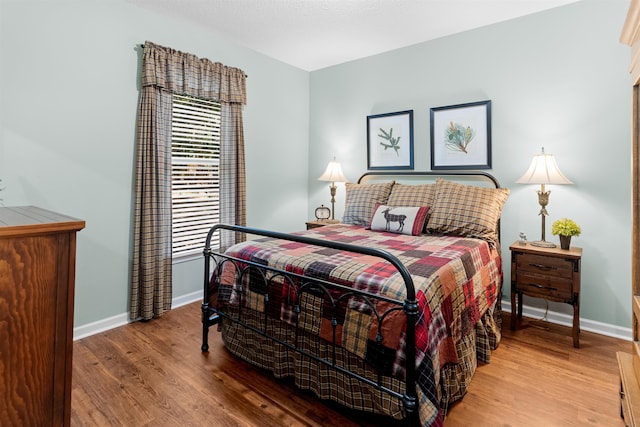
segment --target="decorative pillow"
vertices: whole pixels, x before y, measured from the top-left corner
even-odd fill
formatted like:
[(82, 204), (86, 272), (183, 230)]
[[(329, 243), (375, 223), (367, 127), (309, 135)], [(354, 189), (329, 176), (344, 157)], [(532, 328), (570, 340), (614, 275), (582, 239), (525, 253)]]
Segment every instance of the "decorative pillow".
[(395, 207), (378, 204), (371, 219), (370, 229), (376, 231), (385, 231), (416, 236), (420, 234), (423, 230), (429, 206), (415, 207), (405, 207), (407, 206)]
[(409, 185), (397, 183), (393, 186), (387, 203), (392, 206), (433, 206), (435, 198), (435, 194), (436, 184), (431, 184)]
[(442, 179), (436, 179), (436, 186), (435, 201), (427, 225), (427, 231), (433, 233), (454, 235), (464, 237), (474, 237), (486, 240), (495, 248), (498, 244), (499, 239), (497, 226), (504, 205), (509, 195), (509, 189), (503, 188), (497, 189), (465, 185)]
[(342, 222), (346, 224), (361, 225), (368, 225), (372, 217), (376, 203), (386, 204), (390, 193), (395, 181), (386, 183), (364, 184), (345, 183), (346, 193), (345, 209)]

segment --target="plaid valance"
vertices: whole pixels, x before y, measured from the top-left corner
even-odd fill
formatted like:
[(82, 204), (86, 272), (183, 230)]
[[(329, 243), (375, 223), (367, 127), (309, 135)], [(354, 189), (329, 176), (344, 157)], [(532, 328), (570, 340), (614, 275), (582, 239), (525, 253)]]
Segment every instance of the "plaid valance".
[(169, 92), (194, 96), (226, 103), (246, 104), (246, 75), (242, 69), (229, 67), (217, 62), (213, 62), (205, 58), (199, 58), (192, 54), (182, 52), (146, 41), (144, 45), (142, 86), (154, 86)]

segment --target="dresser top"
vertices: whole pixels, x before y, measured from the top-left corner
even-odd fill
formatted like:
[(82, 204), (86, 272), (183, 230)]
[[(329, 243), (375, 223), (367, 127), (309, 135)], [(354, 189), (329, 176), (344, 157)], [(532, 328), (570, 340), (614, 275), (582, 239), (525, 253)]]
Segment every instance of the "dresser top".
[(0, 207), (0, 238), (5, 237), (41, 234), (61, 232), (78, 231), (85, 227), (85, 221), (33, 206), (20, 206), (16, 207)]

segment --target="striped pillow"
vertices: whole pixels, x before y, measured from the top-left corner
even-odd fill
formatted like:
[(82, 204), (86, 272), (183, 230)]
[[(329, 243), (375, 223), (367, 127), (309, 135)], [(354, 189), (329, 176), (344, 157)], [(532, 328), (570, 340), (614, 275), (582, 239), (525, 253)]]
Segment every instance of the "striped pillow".
[(386, 204), (392, 188), (395, 182), (393, 181), (387, 183), (363, 184), (345, 183), (346, 193), (345, 209), (342, 222), (346, 224), (361, 225), (368, 226), (377, 203)]
[(433, 233), (454, 235), (464, 237), (473, 237), (483, 239), (489, 242), (493, 247), (497, 247), (499, 240), (498, 222), (510, 191), (505, 188), (488, 188), (465, 185), (437, 178), (436, 183), (435, 202), (430, 214), (427, 226), (427, 231)]

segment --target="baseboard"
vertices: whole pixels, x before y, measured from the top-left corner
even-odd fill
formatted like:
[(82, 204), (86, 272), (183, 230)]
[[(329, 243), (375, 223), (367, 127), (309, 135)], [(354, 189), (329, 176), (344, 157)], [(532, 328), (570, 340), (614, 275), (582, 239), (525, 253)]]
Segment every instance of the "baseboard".
[[(118, 315), (74, 328), (74, 340), (76, 340), (121, 326), (129, 323), (128, 313), (124, 313)], [(632, 340), (632, 329), (581, 318), (580, 321), (581, 330), (630, 341)], [(202, 300), (202, 292), (199, 291), (177, 297), (172, 300), (172, 307), (175, 308), (198, 301)], [(566, 326), (572, 326), (572, 317), (566, 314), (548, 311), (546, 317), (549, 322)], [(543, 318), (545, 315), (545, 310), (524, 305), (523, 308), (523, 316), (534, 318)], [(511, 302), (502, 300), (502, 308), (504, 311), (511, 312)]]
[[(128, 313), (123, 313), (111, 317), (74, 328), (73, 335), (74, 341), (80, 339), (99, 333), (130, 323), (130, 321)], [(177, 297), (172, 300), (172, 307), (175, 308), (194, 302), (202, 300), (202, 291), (198, 291)]]
[[(632, 341), (632, 329), (581, 318), (580, 321), (580, 330), (586, 331), (629, 341)], [(567, 314), (544, 310), (539, 308), (523, 305), (523, 316), (538, 319), (544, 318), (546, 313), (546, 319), (551, 323), (571, 327), (573, 323), (573, 317)], [(503, 310), (511, 313), (511, 302), (503, 300), (502, 305)]]
[(203, 291), (202, 290), (194, 292), (184, 295), (172, 299), (172, 307), (175, 308), (192, 303), (198, 301), (202, 301), (203, 297)]
[(74, 341), (121, 326), (129, 323), (128, 313), (124, 313), (107, 318), (99, 320), (88, 324), (77, 327), (74, 327), (73, 336)]

